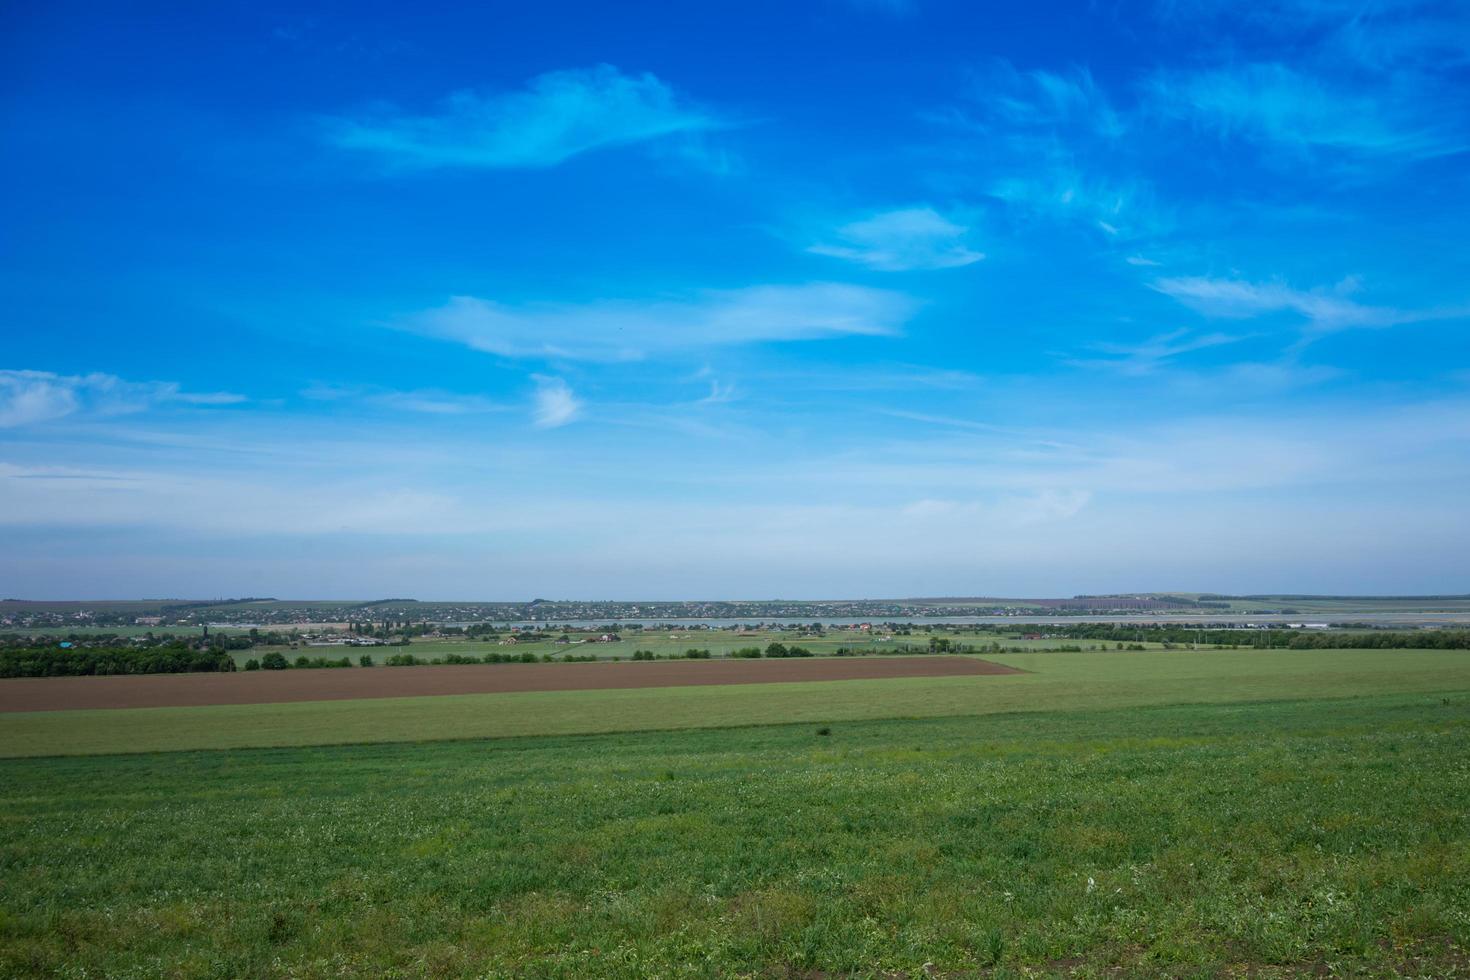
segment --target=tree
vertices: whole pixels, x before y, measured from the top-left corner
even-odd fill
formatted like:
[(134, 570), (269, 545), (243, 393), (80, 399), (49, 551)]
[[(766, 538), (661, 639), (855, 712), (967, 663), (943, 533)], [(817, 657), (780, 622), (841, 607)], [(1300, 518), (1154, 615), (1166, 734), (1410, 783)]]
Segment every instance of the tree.
[(264, 655), (261, 659), (261, 668), (268, 670), (282, 670), (287, 669), (289, 665), (286, 659), (280, 652), (273, 651)]
[(249, 658), (244, 665), (244, 670), (248, 671), (259, 670), (261, 666), (260, 661), (254, 658)]

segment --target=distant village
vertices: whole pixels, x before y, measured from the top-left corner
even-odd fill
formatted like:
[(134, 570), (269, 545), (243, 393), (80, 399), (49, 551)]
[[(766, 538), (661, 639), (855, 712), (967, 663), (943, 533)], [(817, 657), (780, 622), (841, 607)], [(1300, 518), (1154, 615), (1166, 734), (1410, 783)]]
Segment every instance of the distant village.
[(302, 633), (315, 627), (350, 628), (352, 624), (439, 625), (595, 624), (628, 621), (675, 624), (693, 620), (722, 620), (759, 624), (782, 620), (882, 620), (921, 617), (994, 616), (1074, 616), (1223, 611), (1230, 607), (1227, 601), (1156, 595), (1120, 595), (1112, 596), (1079, 596), (1068, 599), (944, 599), (789, 601), (784, 600), (649, 602), (533, 600), (525, 603), (450, 603), (395, 599), (360, 603), (292, 601), (252, 598), (228, 600), (74, 603), (0, 601), (0, 628), (43, 629), (83, 626), (270, 628), (291, 627)]

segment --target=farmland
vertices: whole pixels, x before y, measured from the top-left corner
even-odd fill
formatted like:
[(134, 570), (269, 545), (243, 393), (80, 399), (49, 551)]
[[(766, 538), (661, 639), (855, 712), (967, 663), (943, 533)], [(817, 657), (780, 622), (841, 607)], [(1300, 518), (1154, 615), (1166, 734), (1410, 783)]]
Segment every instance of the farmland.
[(1309, 651), (1129, 652), (1007, 654), (989, 659), (1027, 672), (1017, 675), (619, 690), (533, 692), (298, 703), (0, 714), (0, 753), (13, 756), (217, 748), (302, 746), (365, 742), (557, 735), (770, 724), (1146, 706), (1168, 704), (1470, 690), (1470, 651)]
[(28, 678), (0, 686), (0, 712), (309, 702), (458, 694), (658, 688), (691, 686), (1009, 674), (1017, 670), (975, 657), (916, 656), (895, 658), (727, 659), (711, 663), (686, 660), (660, 663), (521, 663), (494, 665), (409, 666), (398, 669), (362, 670), (305, 669), (195, 674)]
[(155, 976), (385, 975), (708, 976), (826, 972), (921, 974), (990, 969), (1048, 974), (1405, 972), (1444, 977), (1465, 969), (1470, 825), (1470, 700), (1461, 693), (851, 722), (820, 735), (812, 725), (553, 738), (12, 761), (5, 764), (3, 935), (0, 972)]
[[(1470, 651), (1198, 651), (1003, 653), (1012, 674), (485, 694), (116, 710), (11, 712), (0, 716), (0, 859), (0, 974), (216, 977), (377, 975), (612, 976), (992, 973), (996, 975), (1467, 974), (1470, 916)], [(540, 664), (283, 672), (279, 676), (560, 670)], [(732, 661), (564, 666), (595, 671), (737, 667)], [(885, 662), (860, 658), (756, 663), (773, 668)], [(136, 678), (57, 678), (58, 684), (153, 680)], [(228, 674), (181, 677), (180, 681), (251, 679)]]

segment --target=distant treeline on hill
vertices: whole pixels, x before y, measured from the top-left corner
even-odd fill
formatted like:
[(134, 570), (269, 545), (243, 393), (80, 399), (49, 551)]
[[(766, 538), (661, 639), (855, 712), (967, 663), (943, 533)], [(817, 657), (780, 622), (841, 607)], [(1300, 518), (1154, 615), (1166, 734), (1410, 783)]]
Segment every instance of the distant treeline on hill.
[(1178, 625), (1071, 624), (1043, 627), (1047, 636), (1115, 642), (1140, 641), (1186, 644), (1196, 643), (1266, 649), (1470, 649), (1470, 630), (1441, 630), (1344, 632), (1336, 630), (1302, 630), (1283, 626), (1260, 629), (1224, 628), (1200, 628)]
[(237, 667), (230, 655), (218, 649), (197, 649), (181, 643), (142, 649), (108, 648), (71, 649), (36, 647), (7, 648), (0, 651), (0, 677), (30, 677), (201, 672), (233, 672)]

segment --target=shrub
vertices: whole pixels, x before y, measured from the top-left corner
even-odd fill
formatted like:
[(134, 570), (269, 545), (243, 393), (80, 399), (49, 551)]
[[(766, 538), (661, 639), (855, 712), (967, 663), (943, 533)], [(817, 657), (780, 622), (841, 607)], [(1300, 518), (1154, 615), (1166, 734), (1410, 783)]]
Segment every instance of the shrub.
[(259, 660), (254, 658), (248, 658), (244, 665), (244, 670), (248, 671), (252, 671), (261, 669), (261, 665)]
[(744, 647), (734, 651), (729, 655), (736, 658), (751, 659), (759, 658), (763, 655), (758, 647)]
[(366, 654), (360, 656), (359, 661), (359, 665), (362, 667), (370, 667), (374, 666), (373, 656)]
[(790, 655), (786, 646), (779, 642), (773, 642), (766, 647), (765, 656), (768, 658), (784, 658)]
[(273, 651), (264, 655), (261, 659), (261, 668), (268, 670), (281, 670), (286, 669), (289, 665), (286, 659), (280, 652)]
[(706, 649), (689, 648), (684, 653), (685, 659), (710, 659), (710, 651)]

